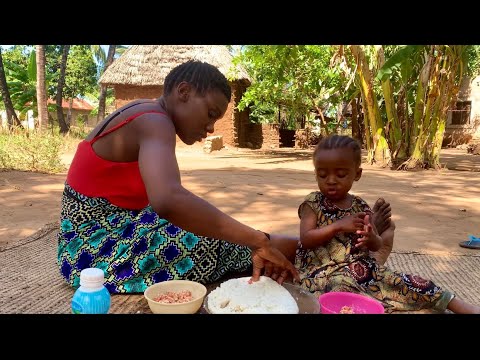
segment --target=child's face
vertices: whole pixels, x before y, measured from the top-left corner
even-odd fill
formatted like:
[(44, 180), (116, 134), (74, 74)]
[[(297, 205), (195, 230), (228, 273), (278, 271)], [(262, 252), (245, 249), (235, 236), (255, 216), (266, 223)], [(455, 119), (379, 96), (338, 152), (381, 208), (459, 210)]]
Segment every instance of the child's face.
[(328, 198), (335, 201), (342, 200), (346, 197), (354, 182), (359, 180), (363, 171), (356, 162), (353, 150), (349, 148), (339, 148), (330, 150), (319, 150), (316, 155), (314, 162), (316, 177), (319, 189)]
[(175, 105), (174, 116), (175, 127), (178, 135), (183, 142), (190, 145), (207, 137), (208, 133), (214, 133), (214, 123), (225, 114), (228, 105), (228, 101), (224, 94), (217, 90), (209, 91), (203, 96), (198, 95), (194, 88), (186, 83), (181, 83), (177, 88), (178, 100)]

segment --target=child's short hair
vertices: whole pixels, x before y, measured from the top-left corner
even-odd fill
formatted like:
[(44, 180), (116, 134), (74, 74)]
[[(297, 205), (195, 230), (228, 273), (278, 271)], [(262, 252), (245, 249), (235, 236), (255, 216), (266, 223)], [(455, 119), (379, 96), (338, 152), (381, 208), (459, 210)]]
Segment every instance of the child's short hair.
[(231, 94), (231, 89), (227, 79), (218, 69), (218, 68), (208, 63), (196, 60), (190, 60), (174, 67), (166, 77), (164, 83), (164, 94), (168, 96), (176, 85), (183, 81), (187, 82), (193, 86), (199, 94), (203, 96), (207, 91), (215, 89), (221, 91), (230, 102)]
[(332, 135), (322, 139), (317, 145), (314, 151), (313, 156), (314, 161), (317, 154), (320, 150), (330, 150), (340, 148), (349, 148), (353, 150), (355, 162), (359, 165), (361, 164), (361, 149), (360, 145), (358, 141), (349, 136), (341, 135)]

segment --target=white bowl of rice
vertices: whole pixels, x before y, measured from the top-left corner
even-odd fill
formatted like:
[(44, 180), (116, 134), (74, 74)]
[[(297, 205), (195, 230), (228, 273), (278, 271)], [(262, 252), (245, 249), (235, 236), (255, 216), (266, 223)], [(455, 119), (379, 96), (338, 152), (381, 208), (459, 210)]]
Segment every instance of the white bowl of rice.
[(157, 283), (150, 286), (144, 291), (144, 296), (151, 310), (155, 314), (195, 314), (201, 307), (207, 291), (206, 287), (198, 282), (186, 280), (170, 280)]
[(206, 296), (203, 305), (204, 311), (210, 314), (319, 314), (320, 310), (318, 299), (313, 295), (299, 286), (289, 283), (284, 283), (280, 285), (269, 277), (261, 276), (259, 282), (249, 282), (250, 277), (231, 279), (224, 282)]

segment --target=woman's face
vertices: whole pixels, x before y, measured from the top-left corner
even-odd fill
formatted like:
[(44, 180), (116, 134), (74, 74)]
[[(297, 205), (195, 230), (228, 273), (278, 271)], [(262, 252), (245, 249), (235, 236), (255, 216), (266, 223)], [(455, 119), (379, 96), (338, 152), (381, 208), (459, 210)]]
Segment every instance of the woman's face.
[(184, 82), (179, 84), (175, 90), (176, 99), (172, 117), (176, 130), (177, 134), (184, 143), (190, 145), (207, 137), (209, 133), (214, 133), (214, 125), (217, 120), (223, 117), (227, 109), (229, 101), (221, 91), (217, 90), (207, 91), (204, 96), (200, 96), (190, 84)]

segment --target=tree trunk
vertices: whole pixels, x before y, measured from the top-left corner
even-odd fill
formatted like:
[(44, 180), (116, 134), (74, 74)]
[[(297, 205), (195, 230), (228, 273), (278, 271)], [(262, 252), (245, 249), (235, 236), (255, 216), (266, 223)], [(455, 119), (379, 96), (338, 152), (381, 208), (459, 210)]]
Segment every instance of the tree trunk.
[(0, 90), (5, 107), (6, 111), (7, 119), (7, 124), (10, 129), (13, 125), (22, 126), (17, 116), (12, 103), (11, 100), (8, 87), (6, 80), (6, 77), (3, 65), (3, 60), (0, 46)]
[(391, 159), (390, 154), (390, 150), (384, 134), (384, 129), (377, 102), (376, 96), (373, 90), (373, 81), (365, 54), (361, 46), (357, 45), (351, 45), (350, 48), (357, 64), (357, 74), (359, 78), (360, 86), (364, 108), (365, 117), (364, 118), (365, 124), (368, 156), (367, 154), (367, 161), (371, 163), (375, 162), (381, 166), (385, 166), (389, 164)]
[(69, 105), (67, 113), (67, 123), (69, 127), (71, 126), (72, 122), (72, 112), (73, 102), (73, 98), (70, 98), (69, 101)]
[(46, 129), (48, 125), (47, 93), (46, 86), (46, 80), (45, 65), (46, 61), (45, 56), (45, 45), (36, 45), (36, 49), (37, 81), (36, 89), (37, 95), (37, 103), (38, 111), (39, 129), (41, 130)]
[(424, 114), (425, 104), (425, 95), (427, 91), (428, 83), (430, 76), (431, 69), (433, 61), (433, 45), (429, 54), (427, 60), (422, 68), (418, 82), (416, 94), (415, 106), (414, 113), (414, 117), (412, 127), (409, 131), (410, 135), (409, 140), (409, 153), (413, 155), (415, 147), (420, 130)]
[(65, 134), (69, 131), (69, 127), (65, 121), (63, 114), (62, 101), (63, 103), (63, 88), (65, 83), (65, 79), (66, 67), (69, 49), (71, 45), (63, 45), (62, 57), (60, 67), (60, 74), (58, 83), (57, 88), (56, 101), (56, 105), (57, 117), (60, 128), (60, 133)]
[(360, 133), (360, 131), (358, 119), (357, 105), (356, 98), (353, 98), (351, 101), (352, 114), (351, 118), (352, 132), (352, 137), (357, 140), (361, 143), (363, 142)]
[[(105, 86), (101, 84), (100, 86), (100, 90), (99, 101), (97, 119), (97, 123), (101, 121), (105, 117), (106, 99), (106, 94), (107, 90)], [(110, 45), (109, 48), (106, 63), (102, 73), (110, 66), (113, 61), (115, 53), (116, 45)]]
[[(388, 137), (390, 141), (390, 148), (392, 151), (392, 161), (394, 161), (402, 146), (402, 136), (400, 123), (398, 119), (393, 95), (393, 91), (391, 83), (389, 79), (388, 79), (381, 82), (381, 85), (383, 93), (385, 104), (387, 119), (387, 123), (386, 127), (385, 132)], [(385, 61), (383, 46), (379, 46), (377, 50), (377, 56), (378, 68), (380, 68), (384, 65)]]
[(408, 169), (419, 168), (440, 168), (440, 160), (439, 156), (445, 128), (448, 108), (449, 103), (458, 92), (458, 87), (456, 86), (457, 72), (460, 68), (459, 77), (461, 82), (465, 47), (461, 45), (447, 46), (437, 45), (432, 47), (421, 73), (418, 88), (414, 118), (413, 135), (417, 137), (411, 143), (414, 148), (411, 157), (399, 167)]
[[(428, 156), (428, 161), (431, 166), (437, 169), (441, 167), (440, 160), (440, 152), (443, 140), (449, 104), (450, 104), (452, 97), (458, 93), (458, 88), (456, 88), (454, 83), (456, 78), (457, 70), (462, 64), (461, 54), (462, 50), (462, 46), (455, 46), (452, 48), (458, 48), (460, 54), (457, 55), (454, 50), (450, 54), (444, 61), (442, 70), (440, 71), (444, 81), (440, 90), (440, 96), (438, 102), (438, 106), (435, 114), (434, 121), (430, 134), (428, 142), (430, 144)], [(462, 70), (458, 79), (462, 80)]]

